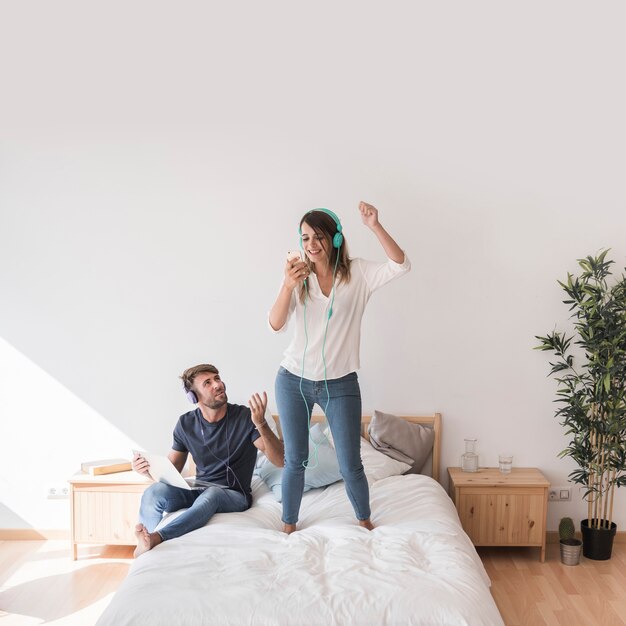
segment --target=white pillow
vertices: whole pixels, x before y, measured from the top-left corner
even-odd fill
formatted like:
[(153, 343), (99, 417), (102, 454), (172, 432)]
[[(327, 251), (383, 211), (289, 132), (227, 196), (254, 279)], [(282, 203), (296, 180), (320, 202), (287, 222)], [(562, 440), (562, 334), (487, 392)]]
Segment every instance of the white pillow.
[[(325, 486), (342, 480), (335, 451), (330, 445), (324, 436), (319, 424), (314, 424), (311, 428), (311, 436), (309, 440), (309, 458), (312, 466), (306, 468), (304, 477), (305, 477), (304, 491)], [(282, 502), (282, 478), (283, 468), (276, 467), (266, 458), (254, 471), (269, 487), (278, 502)], [(312, 442), (317, 442), (317, 461), (314, 450), (316, 445)]]
[[(410, 464), (394, 459), (377, 450), (363, 437), (361, 437), (361, 449), (360, 449), (363, 466), (370, 485), (379, 480), (395, 475), (401, 475), (411, 468)], [(330, 428), (327, 424), (323, 432), (331, 446), (334, 448), (334, 442)]]
[(365, 472), (368, 479), (368, 483), (371, 484), (379, 480), (395, 475), (401, 475), (411, 468), (409, 464), (393, 459), (385, 454), (376, 450), (372, 446), (365, 438), (361, 437), (361, 457)]

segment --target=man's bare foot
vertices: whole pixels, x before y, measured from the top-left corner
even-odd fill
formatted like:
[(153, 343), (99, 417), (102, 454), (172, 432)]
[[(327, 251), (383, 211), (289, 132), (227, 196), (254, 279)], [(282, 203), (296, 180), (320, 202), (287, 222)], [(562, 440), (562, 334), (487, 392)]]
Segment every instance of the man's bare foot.
[(286, 534), (290, 534), (296, 530), (296, 525), (294, 524), (289, 524), (283, 523), (283, 530)]
[(135, 535), (137, 539), (137, 546), (134, 552), (134, 557), (137, 558), (138, 556), (151, 549), (162, 542), (162, 538), (158, 532), (149, 533), (146, 527), (142, 523), (135, 526)]
[(374, 527), (370, 519), (366, 519), (368, 520), (359, 520), (359, 525), (369, 530), (373, 530), (375, 528)]

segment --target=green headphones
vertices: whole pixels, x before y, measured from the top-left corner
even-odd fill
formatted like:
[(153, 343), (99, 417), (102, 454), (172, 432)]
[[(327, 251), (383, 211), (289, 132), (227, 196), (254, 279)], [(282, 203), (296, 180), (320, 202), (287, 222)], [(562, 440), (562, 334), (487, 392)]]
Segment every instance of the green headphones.
[[(335, 221), (336, 225), (337, 231), (334, 235), (332, 241), (333, 247), (339, 249), (343, 242), (342, 227), (339, 218), (331, 211), (325, 208), (317, 208), (307, 212), (306, 216), (307, 215), (317, 211), (326, 213)], [(302, 230), (299, 226), (300, 246), (303, 250), (302, 239)]]

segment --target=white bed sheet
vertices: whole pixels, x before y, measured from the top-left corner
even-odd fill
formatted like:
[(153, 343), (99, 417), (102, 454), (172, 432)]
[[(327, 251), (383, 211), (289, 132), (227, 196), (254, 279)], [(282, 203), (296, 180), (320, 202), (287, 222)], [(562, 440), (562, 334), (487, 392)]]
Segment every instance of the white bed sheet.
[(244, 513), (217, 514), (206, 526), (177, 539), (166, 542), (135, 560), (126, 578), (98, 622), (98, 626), (155, 625), (325, 625), (412, 625), (499, 626), (504, 624), (489, 591), (490, 582), (476, 551), (461, 527), (454, 506), (441, 486), (426, 475), (391, 476), (370, 486), (370, 493), (375, 531), (367, 531), (357, 525), (342, 482), (304, 494), (297, 532), (289, 536), (281, 532), (281, 506), (261, 480), (253, 478), (254, 505)]

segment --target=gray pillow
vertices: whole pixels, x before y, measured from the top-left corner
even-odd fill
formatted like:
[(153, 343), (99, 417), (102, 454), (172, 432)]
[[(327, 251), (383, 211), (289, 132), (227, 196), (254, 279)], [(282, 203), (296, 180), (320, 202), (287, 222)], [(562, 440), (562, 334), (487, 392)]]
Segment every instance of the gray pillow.
[(375, 410), (368, 429), (371, 445), (376, 449), (395, 459), (409, 464), (412, 468), (405, 473), (420, 473), (433, 448), (434, 438), (434, 432), (432, 428), (418, 424), (411, 423), (399, 417)]

